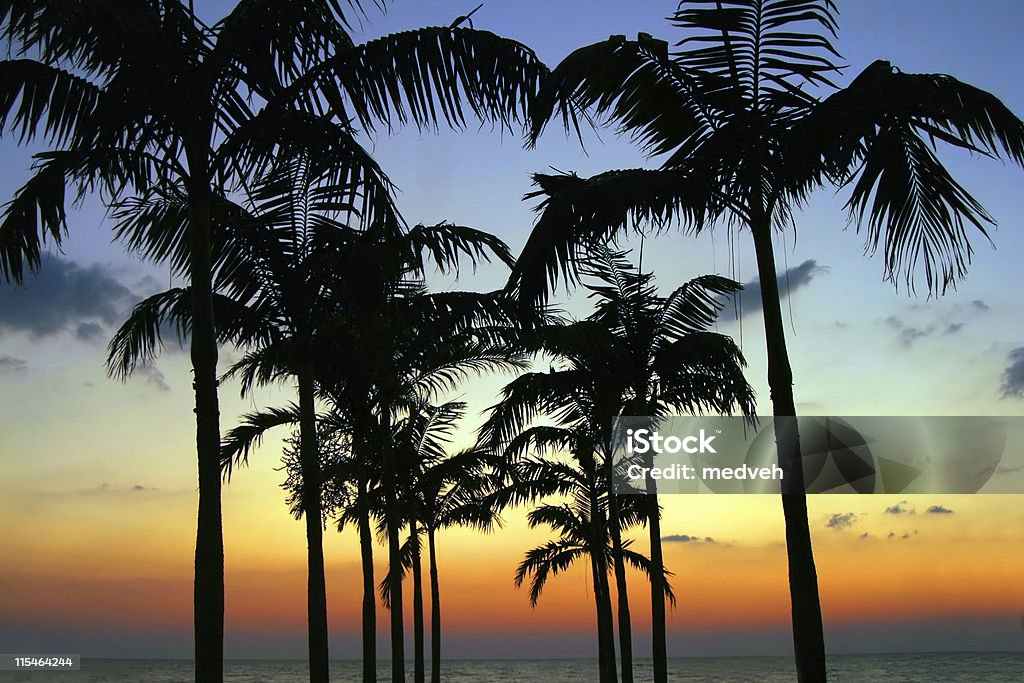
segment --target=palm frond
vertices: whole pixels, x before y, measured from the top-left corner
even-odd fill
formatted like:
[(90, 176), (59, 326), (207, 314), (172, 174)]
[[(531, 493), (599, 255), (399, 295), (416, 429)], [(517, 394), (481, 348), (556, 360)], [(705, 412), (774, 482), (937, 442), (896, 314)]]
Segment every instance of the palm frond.
[(559, 115), (567, 131), (573, 129), (579, 134), (580, 119), (589, 120), (591, 111), (596, 116), (614, 121), (620, 133), (628, 134), (651, 156), (664, 154), (679, 148), (691, 149), (716, 123), (701, 90), (691, 74), (670, 57), (667, 43), (642, 33), (635, 42), (620, 35), (576, 50), (564, 59), (543, 82), (535, 107), (531, 113), (531, 125), (528, 142), (535, 145), (549, 119)]
[(535, 607), (549, 578), (565, 571), (578, 559), (586, 555), (586, 548), (563, 541), (549, 541), (548, 543), (528, 551), (523, 561), (518, 565), (515, 576), (515, 587), (519, 587), (532, 575), (530, 586), (530, 604)]
[(630, 229), (641, 229), (642, 225), (664, 230), (675, 222), (693, 232), (701, 231), (720, 210), (716, 191), (697, 175), (681, 171), (634, 169), (608, 172), (589, 178), (582, 178), (574, 174), (534, 175), (534, 184), (541, 188), (526, 197), (543, 199), (537, 208), (540, 216), (514, 267), (507, 286), (523, 303), (543, 304), (561, 275), (569, 285), (578, 282), (580, 263), (591, 247), (607, 243)]
[(266, 408), (260, 411), (247, 413), (242, 416), (240, 424), (229, 430), (222, 440), (221, 449), (221, 467), (226, 480), (230, 480), (236, 466), (247, 466), (250, 452), (259, 446), (266, 432), (280, 426), (299, 423), (299, 410), (297, 404), (291, 403), (282, 408)]
[(88, 80), (62, 68), (30, 59), (0, 60), (0, 131), (8, 127), (16, 134), (19, 144), (30, 142), (39, 134), (51, 144), (62, 145), (68, 142), (80, 118), (89, 116), (99, 96), (99, 88)]
[(791, 104), (810, 101), (801, 88), (806, 84), (833, 86), (830, 78), (841, 69), (834, 60), (841, 57), (830, 41), (837, 35), (837, 8), (832, 0), (683, 0), (670, 20), (676, 26), (687, 31), (687, 36), (678, 43), (677, 59), (684, 68), (697, 71), (705, 77), (727, 83), (735, 102), (745, 102), (756, 110), (769, 103), (777, 104), (780, 99)]
[(521, 44), (486, 31), (464, 28), (429, 27), (390, 35), (336, 53), (312, 71), (298, 89), (320, 93), (330, 104), (337, 115), (348, 119), (350, 110), (365, 129), (370, 130), (379, 122), (391, 129), (393, 125), (411, 122), (422, 128), (435, 128), (442, 122), (459, 130), (467, 124), (467, 110), (480, 121), (496, 123), (510, 129), (513, 123), (526, 120), (531, 100), (547, 70), (530, 49)]

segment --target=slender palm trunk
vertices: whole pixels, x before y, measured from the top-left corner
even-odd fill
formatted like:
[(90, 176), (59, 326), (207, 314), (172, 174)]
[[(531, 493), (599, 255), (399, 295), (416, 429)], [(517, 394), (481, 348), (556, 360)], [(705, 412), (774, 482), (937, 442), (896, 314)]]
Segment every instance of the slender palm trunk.
[(311, 683), (329, 683), (328, 625), (323, 542), (321, 477), (316, 428), (315, 394), (312, 363), (306, 362), (298, 373), (300, 425), (300, 459), (303, 482), (303, 511), (307, 541), (307, 615), (309, 666)]
[(611, 533), (617, 600), (620, 659), (622, 678), (622, 683), (633, 683), (633, 677), (631, 623), (621, 529), (619, 518), (619, 498), (614, 492), (612, 457), (606, 457), (604, 465), (609, 504), (609, 526)]
[(606, 557), (606, 520), (600, 505), (595, 474), (592, 478), (590, 489), (591, 521), (591, 536), (590, 551), (597, 618), (599, 655), (599, 683), (616, 683), (617, 676), (615, 656), (614, 625), (610, 596)]
[(427, 529), (428, 539), (429, 567), (431, 598), (431, 683), (440, 683), (441, 633), (441, 623), (440, 600), (434, 528), (432, 526)]
[(618, 605), (618, 622), (620, 654), (622, 678), (623, 683), (633, 683), (631, 622), (625, 564), (622, 550), (621, 531), (613, 525), (612, 530), (612, 539), (614, 558), (614, 567)]
[[(646, 478), (647, 501), (649, 506), (648, 515), (648, 524), (651, 560), (650, 578), (652, 611), (652, 648), (654, 683), (667, 683), (667, 641), (664, 561), (661, 541), (660, 518), (660, 506), (658, 501), (656, 481), (652, 478)], [(644, 456), (644, 467), (653, 468), (653, 455), (649, 453)]]
[(392, 683), (405, 683), (404, 638), (401, 547), (399, 535), (401, 523), (401, 517), (397, 492), (397, 478), (395, 457), (391, 437), (390, 407), (386, 405), (381, 409), (381, 435), (383, 439), (383, 481), (385, 500), (385, 509), (389, 556), (388, 577), (390, 600), (391, 650), (392, 662)]
[(358, 524), (363, 582), (362, 617), (362, 627), (363, 683), (376, 683), (376, 602), (373, 557), (373, 539), (370, 518), (366, 467), (365, 463), (360, 465), (358, 477)]
[(418, 526), (416, 521), (415, 514), (410, 514), (410, 538), (412, 547), (413, 592), (414, 661), (414, 683), (425, 683), (425, 645), (424, 622), (424, 609), (421, 558)]
[(204, 683), (223, 681), (224, 585), (224, 559), (222, 519), (219, 415), (217, 369), (218, 353), (213, 312), (211, 246), (211, 201), (205, 154), (192, 152), (188, 155), (192, 178), (189, 189), (190, 217), (189, 231), (190, 247), (189, 261), (192, 314), (191, 358), (194, 380), (199, 494), (194, 572), (194, 647), (196, 680)]
[(772, 399), (779, 463), (784, 473), (784, 489), (782, 500), (785, 521), (795, 656), (798, 680), (802, 683), (816, 683), (827, 680), (822, 619), (816, 572), (812, 548), (803, 478), (798, 430), (794, 419), (796, 415), (792, 374), (788, 356), (775, 267), (770, 222), (766, 214), (761, 214), (751, 225), (757, 261), (767, 345), (768, 379)]

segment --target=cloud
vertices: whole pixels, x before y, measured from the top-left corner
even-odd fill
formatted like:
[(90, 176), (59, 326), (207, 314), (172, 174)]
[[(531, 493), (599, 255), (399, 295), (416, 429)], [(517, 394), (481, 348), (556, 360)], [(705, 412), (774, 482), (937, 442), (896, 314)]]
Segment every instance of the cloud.
[(144, 378), (147, 385), (153, 386), (158, 390), (162, 392), (170, 392), (171, 388), (166, 381), (166, 378), (162, 372), (154, 366), (150, 365), (140, 365), (135, 370), (135, 375)]
[(27, 372), (28, 365), (26, 361), (22, 359), (10, 356), (0, 357), (0, 374), (23, 374)]
[(859, 538), (862, 540), (866, 540), (870, 538), (870, 534), (867, 532), (865, 532), (861, 534)]
[(973, 310), (984, 312), (991, 310), (989, 305), (987, 305), (983, 300), (978, 299), (971, 301), (970, 306)]
[(941, 505), (933, 505), (928, 507), (926, 511), (927, 514), (953, 514), (954, 511)]
[(857, 515), (852, 512), (847, 512), (845, 513), (835, 513), (829, 516), (825, 524), (826, 528), (839, 530), (848, 528), (854, 525), (857, 520)]
[(899, 340), (902, 346), (908, 348), (914, 344), (917, 340), (930, 336), (935, 332), (935, 327), (931, 325), (925, 328), (921, 328), (909, 325), (896, 315), (889, 315), (883, 322), (898, 333)]
[[(799, 265), (777, 274), (779, 286), (780, 297), (784, 299), (810, 284), (814, 277), (829, 271), (829, 267), (819, 265), (815, 259), (808, 259)], [(762, 307), (759, 278), (756, 278), (744, 284), (744, 289), (736, 295), (736, 310), (741, 318), (760, 312)], [(726, 312), (734, 310), (731, 297), (725, 297), (719, 301), (726, 306)]]
[(104, 328), (101, 324), (94, 322), (83, 322), (78, 325), (76, 331), (75, 335), (78, 340), (88, 342), (100, 342), (104, 340)]
[(93, 340), (106, 328), (110, 328), (122, 322), (131, 306), (139, 297), (117, 279), (108, 268), (100, 265), (83, 266), (58, 255), (50, 255), (44, 259), (41, 270), (33, 277), (27, 278), (22, 286), (0, 286), (0, 332), (24, 332), (36, 339), (56, 335), (70, 329), (81, 339)]
[(963, 323), (949, 323), (944, 330), (944, 334), (950, 335), (958, 332), (964, 328), (965, 324)]
[(144, 493), (152, 493), (159, 492), (158, 488), (142, 485), (137, 483), (131, 486), (113, 486), (107, 482), (104, 482), (92, 488), (82, 489), (76, 492), (78, 495), (93, 496), (105, 495), (114, 496), (120, 496)]
[(702, 538), (685, 534), (678, 534), (674, 535), (663, 536), (661, 540), (664, 543), (690, 543), (697, 544), (701, 543), (710, 544), (716, 543), (713, 537), (707, 536)]
[(1003, 398), (1024, 398), (1024, 347), (1019, 347), (1009, 352), (1008, 357), (1008, 365), (1003, 374), (1001, 388)]
[(917, 513), (914, 507), (908, 503), (908, 501), (904, 500), (892, 506), (887, 507), (884, 511), (885, 514), (895, 515), (906, 514), (912, 515)]

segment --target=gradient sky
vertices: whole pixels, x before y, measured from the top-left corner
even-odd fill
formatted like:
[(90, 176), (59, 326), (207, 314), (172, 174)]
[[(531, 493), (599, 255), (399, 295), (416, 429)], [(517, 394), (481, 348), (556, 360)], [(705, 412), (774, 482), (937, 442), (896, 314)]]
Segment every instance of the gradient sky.
[[(191, 651), (191, 577), (196, 495), (192, 402), (187, 357), (174, 349), (124, 386), (104, 377), (104, 344), (134, 301), (167, 285), (168, 271), (137, 262), (112, 243), (100, 204), (87, 200), (71, 219), (71, 238), (23, 288), (0, 287), (0, 650), (77, 652), (87, 656), (189, 656)], [(938, 299), (914, 298), (882, 281), (882, 261), (863, 257), (863, 239), (845, 226), (844, 193), (819, 192), (797, 218), (798, 236), (779, 237), (779, 270), (790, 270), (791, 297), (785, 307), (799, 410), (805, 414), (1020, 415), (1024, 409), (1024, 344), (1021, 261), (1024, 172), (999, 162), (946, 153), (950, 168), (1000, 222), (991, 246), (980, 238), (970, 275), (956, 291)], [(818, 496), (809, 503), (830, 650), (839, 652), (1024, 648), (1024, 592), (1018, 574), (1024, 563), (1024, 509), (1020, 495), (897, 498)], [(665, 512), (666, 556), (681, 601), (670, 617), (670, 652), (675, 655), (789, 652), (788, 599), (781, 509), (775, 497), (699, 496), (668, 499)], [(553, 168), (585, 174), (651, 163), (609, 131), (587, 135), (587, 151), (553, 127), (534, 151), (523, 151), (516, 137), (486, 128), (459, 134), (403, 130), (368, 141), (368, 146), (401, 189), (400, 206), (410, 222), (455, 221), (493, 231), (518, 252), (532, 225), (529, 173)], [(454, 657), (587, 656), (594, 654), (592, 601), (583, 569), (554, 580), (535, 609), (511, 581), (522, 552), (546, 539), (544, 530), (527, 530), (522, 511), (512, 511), (503, 530), (491, 536), (449, 531), (439, 539), (447, 654)], [(272, 437), (224, 490), (228, 656), (303, 656), (305, 632), (305, 542), (301, 526), (288, 515), (277, 467), (281, 440)], [(839, 48), (850, 65), (843, 84), (876, 58), (886, 58), (906, 71), (942, 71), (994, 92), (1018, 114), (1024, 114), (1019, 33), (1024, 7), (1016, 1), (865, 0), (841, 3)], [(673, 2), (489, 1), (474, 17), (476, 25), (524, 41), (552, 66), (574, 48), (616, 34), (676, 37), (664, 19)], [(671, 234), (647, 242), (644, 259), (666, 288), (711, 271), (751, 281), (754, 261), (744, 239), (731, 256), (724, 231), (695, 240)], [(326, 544), (332, 654), (358, 657), (358, 554), (355, 535), (329, 533)], [(478, 3), (398, 0), (384, 17), (373, 13), (362, 38), (429, 24), (446, 24)], [(762, 413), (769, 411), (760, 315), (749, 310), (720, 324), (743, 344)], [(8, 199), (27, 176), (31, 150), (0, 139), (0, 196)], [(243, 411), (289, 399), (286, 386), (241, 401), (230, 384), (222, 392), (223, 429)], [(495, 267), (457, 283), (434, 277), (434, 286), (491, 289), (506, 277)], [(477, 408), (490, 404), (503, 378), (485, 378), (460, 393)], [(633, 576), (634, 623), (642, 652), (649, 609), (642, 583)], [(198, 2), (199, 11), (215, 20), (228, 3)], [(469, 441), (474, 419), (458, 439)], [(934, 504), (953, 513), (927, 513)]]

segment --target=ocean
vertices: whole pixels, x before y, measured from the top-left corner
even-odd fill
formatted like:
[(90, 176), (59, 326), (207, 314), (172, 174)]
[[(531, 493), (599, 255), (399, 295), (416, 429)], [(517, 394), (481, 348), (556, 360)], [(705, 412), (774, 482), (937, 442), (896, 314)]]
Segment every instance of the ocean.
[[(849, 655), (829, 657), (830, 681), (855, 683), (886, 682), (933, 683), (937, 681), (973, 683), (999, 682), (1018, 683), (1024, 680), (1024, 653), (917, 653), (913, 654)], [(443, 680), (452, 683), (489, 682), (591, 683), (597, 680), (597, 660), (451, 660), (444, 662)], [(118, 660), (84, 659), (80, 671), (28, 672), (0, 672), (0, 681), (59, 681), (64, 683), (175, 683), (192, 681), (192, 666), (189, 660)], [(675, 683), (716, 683), (720, 682), (789, 683), (795, 679), (791, 657), (743, 657), (739, 658), (692, 658), (671, 660), (669, 680)], [(305, 662), (292, 660), (232, 660), (225, 663), (225, 682), (303, 683), (309, 679)], [(362, 665), (357, 661), (333, 661), (331, 680), (340, 683), (360, 683)], [(636, 682), (651, 681), (651, 661), (635, 662)], [(378, 670), (379, 681), (389, 681), (388, 666), (382, 661)], [(409, 662), (408, 680), (413, 679)]]

